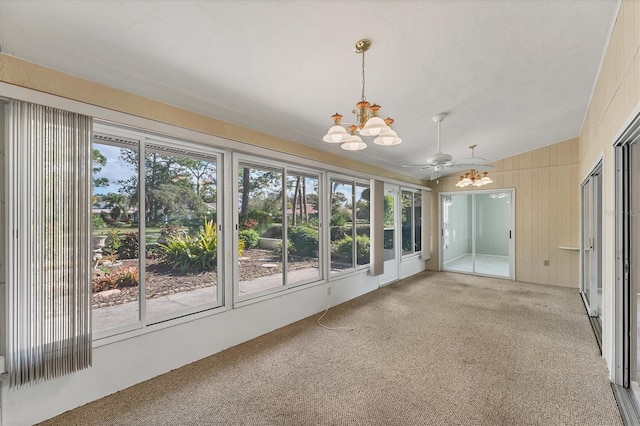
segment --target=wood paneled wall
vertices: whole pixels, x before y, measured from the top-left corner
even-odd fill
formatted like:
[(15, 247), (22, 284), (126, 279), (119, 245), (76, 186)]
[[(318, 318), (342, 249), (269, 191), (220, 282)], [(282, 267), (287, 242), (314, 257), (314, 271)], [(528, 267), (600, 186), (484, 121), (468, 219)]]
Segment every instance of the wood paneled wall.
[(589, 174), (599, 158), (603, 158), (603, 263), (602, 268), (603, 300), (602, 316), (603, 328), (603, 355), (607, 362), (612, 380), (621, 367), (615, 360), (615, 346), (616, 334), (623, 332), (615, 329), (615, 311), (616, 307), (615, 290), (615, 255), (616, 251), (615, 234), (615, 164), (612, 146), (616, 138), (634, 116), (640, 112), (640, 0), (622, 0), (618, 11), (591, 100), (579, 138), (579, 175), (582, 180)]
[[(481, 188), (490, 189), (515, 188), (515, 278), (519, 281), (570, 287), (579, 287), (579, 251), (561, 249), (560, 246), (579, 247), (579, 212), (578, 139), (571, 139), (566, 141), (551, 145), (492, 163), (496, 168), (489, 173), (494, 182)], [(427, 264), (428, 269), (435, 270), (439, 268), (438, 248), (439, 244), (438, 202), (440, 192), (463, 191), (469, 188), (460, 189), (455, 186), (459, 176), (446, 176), (430, 183), (433, 189), (431, 214), (432, 220), (432, 258)]]

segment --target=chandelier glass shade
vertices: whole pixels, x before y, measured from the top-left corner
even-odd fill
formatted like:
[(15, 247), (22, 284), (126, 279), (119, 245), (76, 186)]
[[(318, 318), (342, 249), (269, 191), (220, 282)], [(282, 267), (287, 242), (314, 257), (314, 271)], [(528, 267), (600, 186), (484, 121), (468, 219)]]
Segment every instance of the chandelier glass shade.
[(488, 175), (487, 171), (482, 172), (472, 169), (470, 171), (460, 176), (458, 181), (455, 186), (460, 187), (465, 187), (470, 185), (478, 187), (491, 183), (493, 183), (492, 179)]
[(330, 117), (334, 120), (334, 124), (323, 138), (323, 141), (330, 143), (341, 143), (341, 148), (352, 151), (365, 149), (367, 145), (360, 137), (355, 134), (356, 132), (360, 135), (374, 137), (373, 142), (380, 145), (387, 146), (397, 145), (403, 141), (390, 126), (395, 121), (390, 118), (382, 119), (377, 115), (382, 106), (375, 104), (371, 104), (366, 100), (365, 93), (365, 53), (369, 48), (372, 43), (368, 40), (364, 39), (357, 42), (355, 46), (355, 52), (362, 55), (362, 90), (361, 99), (356, 105), (356, 109), (352, 111), (356, 116), (356, 121), (349, 127), (350, 133), (341, 125), (342, 115), (337, 113)]

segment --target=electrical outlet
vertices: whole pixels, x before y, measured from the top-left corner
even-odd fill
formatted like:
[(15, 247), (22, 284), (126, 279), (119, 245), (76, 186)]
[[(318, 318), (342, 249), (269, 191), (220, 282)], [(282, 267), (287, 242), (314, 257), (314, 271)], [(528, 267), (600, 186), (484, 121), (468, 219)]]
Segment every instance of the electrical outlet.
[(333, 288), (329, 287), (327, 289), (327, 295), (331, 295), (332, 291), (332, 289)]

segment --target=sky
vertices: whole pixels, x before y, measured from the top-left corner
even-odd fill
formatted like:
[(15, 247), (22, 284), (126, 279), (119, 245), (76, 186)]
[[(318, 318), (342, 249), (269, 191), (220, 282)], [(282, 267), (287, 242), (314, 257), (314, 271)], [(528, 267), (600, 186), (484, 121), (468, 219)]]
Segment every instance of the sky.
[(93, 147), (98, 150), (107, 158), (107, 162), (100, 172), (94, 174), (93, 178), (107, 178), (109, 181), (109, 186), (94, 188), (94, 194), (101, 195), (109, 193), (118, 193), (120, 186), (117, 181), (126, 180), (133, 176), (137, 173), (133, 166), (120, 159), (119, 156), (122, 148), (113, 146), (94, 143)]

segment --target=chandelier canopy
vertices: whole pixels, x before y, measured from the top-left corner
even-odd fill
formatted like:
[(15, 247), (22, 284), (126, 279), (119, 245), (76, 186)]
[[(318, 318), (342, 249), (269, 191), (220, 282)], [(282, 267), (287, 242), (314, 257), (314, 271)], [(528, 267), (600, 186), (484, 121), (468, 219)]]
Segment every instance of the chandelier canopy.
[(396, 145), (403, 141), (390, 126), (393, 124), (394, 120), (388, 117), (384, 120), (377, 115), (382, 106), (374, 103), (372, 106), (366, 99), (365, 94), (365, 52), (371, 47), (371, 41), (364, 39), (357, 42), (355, 46), (355, 52), (362, 55), (362, 88), (361, 99), (356, 105), (356, 109), (352, 111), (356, 116), (356, 121), (348, 127), (349, 132), (341, 125), (342, 115), (337, 113), (330, 117), (334, 120), (334, 124), (323, 138), (323, 141), (330, 143), (341, 143), (341, 148), (352, 151), (365, 149), (368, 146), (356, 132), (360, 135), (374, 137), (374, 143), (387, 146)]

